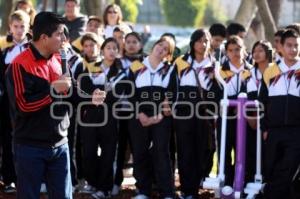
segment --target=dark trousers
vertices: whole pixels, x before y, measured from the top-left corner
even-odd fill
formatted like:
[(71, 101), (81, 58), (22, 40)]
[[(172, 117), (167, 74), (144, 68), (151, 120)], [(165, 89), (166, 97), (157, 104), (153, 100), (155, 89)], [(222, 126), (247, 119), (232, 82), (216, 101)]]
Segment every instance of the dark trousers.
[(181, 190), (186, 196), (190, 195), (197, 196), (201, 179), (203, 178), (204, 173), (203, 166), (205, 165), (204, 158), (204, 154), (205, 150), (204, 143), (208, 141), (205, 139), (203, 126), (203, 121), (194, 117), (188, 119), (175, 119), (175, 128), (177, 144), (177, 154), (179, 174), (180, 178)]
[(254, 177), (256, 170), (256, 149), (257, 143), (256, 141), (257, 137), (257, 133), (256, 129), (253, 129), (249, 126), (247, 126), (246, 143), (246, 154), (245, 179), (245, 183), (252, 182), (254, 181)]
[(78, 130), (76, 123), (76, 110), (75, 110), (70, 118), (70, 125), (68, 131), (68, 140), (70, 156), (70, 165), (71, 173), (72, 185), (74, 186), (78, 183), (77, 180), (77, 171), (76, 156), (76, 150), (77, 142), (76, 144), (77, 138), (77, 128)]
[(175, 175), (176, 165), (176, 155), (177, 151), (176, 146), (176, 141), (175, 128), (174, 124), (175, 126), (174, 119), (172, 118), (170, 118), (172, 122), (171, 129), (170, 144), (169, 143), (170, 147), (170, 156), (172, 169)]
[(300, 127), (285, 127), (281, 128), (277, 128), (269, 129), (268, 136), (266, 141), (265, 154), (265, 170), (266, 168), (265, 177), (266, 185), (264, 190), (265, 198), (269, 199), (294, 198), (292, 192), (292, 181), (300, 162)]
[(292, 191), (292, 196), (294, 199), (298, 198), (296, 199), (300, 198), (300, 163), (298, 167), (298, 168), (293, 178)]
[(70, 154), (70, 160), (71, 174), (72, 182), (73, 186), (77, 184), (79, 179), (83, 179), (84, 178), (82, 162), (82, 146), (81, 139), (80, 126), (77, 121), (78, 116), (79, 112), (78, 114), (75, 108), (73, 114), (70, 120), (70, 126), (68, 130), (68, 139)]
[[(124, 178), (123, 174), (123, 170), (125, 165), (126, 158), (126, 154), (128, 146), (130, 146), (129, 129), (129, 120), (125, 119), (121, 119), (119, 120), (118, 137), (117, 158), (116, 163), (116, 168), (114, 180), (114, 184), (121, 186), (122, 183)], [(122, 113), (122, 116), (126, 116), (126, 113)]]
[[(3, 98), (3, 107), (0, 108), (1, 109), (0, 122), (0, 129), (2, 140), (2, 144), (1, 142), (2, 148), (2, 169), (3, 183), (7, 185), (13, 182), (16, 182), (16, 176), (13, 158), (12, 147), (12, 128), (9, 113), (8, 107), (8, 103), (4, 100), (8, 100)], [(6, 102), (5, 104), (4, 101)]]
[[(116, 147), (117, 139), (117, 121), (110, 116), (109, 117), (107, 123), (101, 127), (82, 127), (81, 137), (82, 141), (83, 149), (83, 161), (84, 175), (89, 184), (95, 187), (99, 190), (106, 192), (111, 191), (113, 184), (113, 164), (115, 156)], [(100, 158), (97, 154), (99, 145), (101, 151)]]
[(202, 167), (201, 168), (203, 171), (203, 181), (205, 177), (208, 177), (212, 169), (213, 165), (214, 154), (216, 150), (215, 130), (215, 127), (214, 120), (205, 120), (204, 123), (204, 129), (203, 127), (204, 134), (204, 138), (203, 138), (206, 142), (203, 143), (204, 153), (204, 162)]
[[(232, 161), (231, 153), (233, 149), (235, 152), (236, 138), (236, 119), (228, 119), (227, 122), (226, 137), (226, 141), (225, 160), (225, 170), (224, 168), (225, 174), (225, 185), (233, 186), (234, 174), (234, 165), (235, 167), (234, 161)], [(220, 157), (221, 131), (221, 118), (219, 118), (217, 122), (217, 133), (218, 153), (218, 157)]]
[(130, 120), (129, 125), (130, 133), (130, 137), (132, 145), (132, 149), (134, 162), (134, 175), (137, 181), (136, 185), (139, 190), (139, 193), (146, 195), (150, 197), (153, 180), (154, 178), (158, 187), (161, 197), (175, 197), (175, 193), (174, 178), (171, 166), (169, 150), (170, 132), (171, 122), (169, 118), (164, 118), (160, 123), (147, 127), (143, 127), (139, 121), (140, 120), (134, 119)]

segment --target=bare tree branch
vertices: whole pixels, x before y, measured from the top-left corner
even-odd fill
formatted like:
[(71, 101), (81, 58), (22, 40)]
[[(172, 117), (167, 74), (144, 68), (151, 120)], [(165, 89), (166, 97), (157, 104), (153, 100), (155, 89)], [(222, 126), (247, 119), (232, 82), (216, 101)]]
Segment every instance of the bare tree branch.
[(276, 27), (274, 20), (269, 7), (267, 0), (256, 0), (256, 3), (258, 7), (258, 11), (262, 19), (262, 21), (264, 25), (265, 29), (265, 36), (267, 40), (272, 41), (274, 37), (274, 33), (275, 33), (277, 28)]
[(235, 17), (234, 21), (235, 21), (245, 26), (246, 30), (249, 30), (252, 20), (255, 18), (257, 12), (257, 8), (255, 0), (242, 0), (238, 10)]
[(280, 14), (281, 7), (283, 2), (283, 0), (268, 0), (269, 7), (271, 11), (272, 15), (274, 19), (274, 21), (277, 27), (278, 23)]

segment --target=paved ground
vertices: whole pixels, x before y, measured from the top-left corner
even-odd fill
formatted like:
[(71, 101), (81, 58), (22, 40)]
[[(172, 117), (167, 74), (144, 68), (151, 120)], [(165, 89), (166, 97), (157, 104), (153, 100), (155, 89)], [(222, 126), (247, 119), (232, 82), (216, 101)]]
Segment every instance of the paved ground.
[[(122, 190), (118, 196), (111, 198), (114, 199), (131, 199), (135, 194), (135, 187), (134, 185), (135, 181), (133, 177), (132, 176), (132, 170), (128, 170), (124, 172), (125, 176), (125, 178), (122, 186)], [(0, 199), (14, 199), (16, 198), (15, 194), (7, 194), (3, 193), (3, 184), (0, 183)], [(213, 199), (213, 193), (207, 191), (199, 190), (200, 195), (199, 199)], [(77, 194), (74, 194), (74, 199), (92, 199), (91, 195), (75, 193)], [(176, 175), (175, 185), (178, 190), (179, 184), (178, 179), (178, 175)], [(156, 199), (158, 199), (158, 194), (154, 191), (153, 194), (151, 198)], [(41, 195), (40, 199), (46, 199), (48, 198), (46, 194), (41, 194)], [(176, 192), (179, 194), (179, 191)]]

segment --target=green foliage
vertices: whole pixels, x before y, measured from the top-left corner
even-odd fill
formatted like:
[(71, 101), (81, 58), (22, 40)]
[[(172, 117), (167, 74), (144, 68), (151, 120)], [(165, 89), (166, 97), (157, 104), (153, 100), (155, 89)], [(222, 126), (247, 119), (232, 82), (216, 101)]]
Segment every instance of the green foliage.
[(138, 3), (141, 1), (137, 0), (121, 0), (120, 6), (122, 10), (124, 20), (127, 21), (129, 21), (135, 23), (137, 19), (138, 13)]
[(197, 7), (197, 14), (194, 22), (194, 26), (199, 27), (203, 25), (203, 21), (205, 13), (206, 7), (207, 9), (208, 1), (209, 0), (192, 0), (192, 4), (196, 9)]
[(197, 26), (202, 25), (203, 18), (205, 10), (207, 3), (208, 0), (161, 0), (161, 2), (166, 18), (168, 24), (172, 25), (185, 27), (188, 26)]
[(218, 5), (218, 1), (216, 0), (212, 0), (208, 2), (207, 9), (206, 7), (205, 14), (203, 20), (203, 24), (209, 26), (214, 23), (221, 23), (225, 24), (226, 21), (228, 21), (228, 17), (224, 14), (224, 10), (219, 6)]

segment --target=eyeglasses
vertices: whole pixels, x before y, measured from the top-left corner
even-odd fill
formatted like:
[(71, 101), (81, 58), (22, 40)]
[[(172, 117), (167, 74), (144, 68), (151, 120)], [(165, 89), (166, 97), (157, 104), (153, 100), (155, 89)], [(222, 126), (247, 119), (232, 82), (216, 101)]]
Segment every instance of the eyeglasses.
[(112, 10), (114, 11), (110, 10), (109, 9), (108, 14), (117, 14), (117, 11)]

